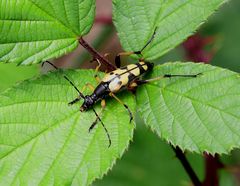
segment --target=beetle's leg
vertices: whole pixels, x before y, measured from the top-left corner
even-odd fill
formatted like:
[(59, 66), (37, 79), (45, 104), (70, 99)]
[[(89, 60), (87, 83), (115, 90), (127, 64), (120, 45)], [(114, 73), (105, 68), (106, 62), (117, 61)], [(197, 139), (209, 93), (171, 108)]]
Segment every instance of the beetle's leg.
[(109, 53), (105, 53), (104, 56), (106, 58), (111, 54)]
[[(115, 64), (117, 68), (120, 68), (121, 64), (121, 60), (120, 57), (123, 56), (128, 56), (133, 54), (142, 55), (142, 51), (151, 43), (155, 36), (157, 27), (155, 27), (154, 32), (151, 37), (143, 47), (142, 49), (138, 51), (122, 52), (118, 54), (115, 58)], [(142, 57), (141, 59), (140, 57), (140, 61), (143, 61)]]
[[(108, 147), (112, 146), (111, 145), (111, 139), (107, 129), (102, 121), (100, 117), (102, 113), (106, 106), (106, 103), (104, 99), (102, 99), (101, 104), (102, 107), (100, 112), (98, 115), (94, 108), (91, 109), (94, 111), (94, 112), (96, 116), (96, 119), (95, 120), (89, 128), (89, 132), (95, 127), (98, 121), (99, 120), (105, 131), (107, 135), (109, 141), (109, 145)], [(94, 91), (94, 86), (89, 83), (86, 83), (83, 88), (83, 93), (84, 91), (87, 87), (93, 91)], [(70, 104), (76, 103), (76, 102), (80, 100), (81, 99), (77, 98), (76, 99), (69, 103)]]
[(83, 92), (86, 88), (86, 87), (90, 89), (91, 91), (95, 91), (93, 90), (95, 89), (93, 85), (89, 83), (86, 83), (84, 87)]
[[(83, 88), (82, 91), (83, 93), (87, 87), (91, 90), (94, 91), (94, 86), (89, 83), (86, 83)], [(80, 94), (77, 98), (72, 101), (68, 103), (68, 105), (72, 105), (76, 103), (81, 100), (82, 96)]]
[(138, 80), (135, 82), (139, 85), (155, 81), (160, 80), (164, 78), (180, 77), (192, 77), (194, 78), (200, 76), (198, 75), (202, 75), (202, 73), (197, 73), (199, 74), (194, 74), (190, 75), (192, 74), (188, 75), (190, 74), (186, 75), (182, 74), (183, 75), (179, 74), (165, 74), (165, 75), (150, 79), (144, 80)]
[(122, 52), (117, 54), (115, 58), (115, 64), (117, 68), (120, 68), (121, 66), (121, 56), (129, 56), (133, 54), (140, 54), (141, 56), (141, 51), (133, 51), (129, 52)]
[(97, 124), (98, 120), (99, 120), (105, 131), (107, 135), (109, 141), (109, 145), (108, 147), (112, 146), (111, 145), (111, 139), (108, 131), (101, 119), (100, 117), (106, 106), (106, 103), (104, 99), (102, 99), (101, 102), (101, 109), (98, 115), (97, 113), (94, 108), (93, 110), (96, 116), (96, 119), (95, 120), (89, 128), (89, 132), (91, 132), (91, 131)]
[(72, 105), (78, 102), (79, 100), (80, 102), (81, 97), (79, 96), (72, 101), (68, 103), (68, 105)]
[(131, 83), (127, 86), (127, 90), (132, 92), (134, 95), (136, 91), (136, 87), (138, 86), (137, 80), (138, 82), (137, 78), (135, 81)]
[(128, 85), (129, 90), (130, 89), (133, 89), (137, 87), (138, 86), (137, 81), (139, 80), (137, 80), (133, 82)]
[(99, 60), (97, 58), (96, 60), (98, 64), (96, 68), (95, 69), (95, 74), (97, 74), (99, 70), (99, 69), (101, 66), (101, 64)]
[(95, 127), (99, 118), (104, 110), (106, 106), (106, 102), (103, 98), (101, 101), (101, 109), (98, 115), (98, 116), (92, 124), (89, 129), (89, 132)]
[(101, 81), (100, 77), (98, 75), (99, 68), (101, 67), (101, 64), (99, 60), (97, 58), (96, 60), (98, 64), (95, 70), (95, 75), (94, 76), (97, 82), (100, 83)]
[(114, 98), (127, 109), (128, 112), (130, 117), (130, 124), (132, 120), (133, 119), (133, 115), (131, 111), (128, 106), (119, 99), (115, 94), (111, 93), (109, 95)]

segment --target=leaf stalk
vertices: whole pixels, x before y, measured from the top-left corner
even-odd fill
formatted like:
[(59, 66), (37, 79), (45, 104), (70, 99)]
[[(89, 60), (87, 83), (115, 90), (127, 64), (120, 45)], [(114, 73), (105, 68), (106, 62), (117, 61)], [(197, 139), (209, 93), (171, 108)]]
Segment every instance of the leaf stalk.
[(116, 69), (116, 67), (99, 53), (93, 48), (81, 37), (79, 39), (79, 43), (92, 55), (94, 59), (98, 59), (100, 62), (106, 66), (108, 71), (112, 71)]
[(200, 186), (202, 185), (200, 181), (190, 164), (185, 155), (179, 147), (173, 147), (172, 145), (172, 148), (174, 151), (176, 155), (176, 156), (179, 160), (187, 173), (190, 178), (192, 182), (195, 186)]

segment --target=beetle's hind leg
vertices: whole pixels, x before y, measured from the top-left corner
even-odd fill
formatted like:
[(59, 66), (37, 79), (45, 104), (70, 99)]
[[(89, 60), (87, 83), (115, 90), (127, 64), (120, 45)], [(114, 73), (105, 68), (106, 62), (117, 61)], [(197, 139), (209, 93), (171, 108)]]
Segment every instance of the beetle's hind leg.
[[(91, 90), (93, 91), (94, 90), (94, 86), (89, 83), (86, 83), (83, 88), (82, 91), (83, 93), (87, 87)], [(82, 99), (82, 95), (79, 95), (77, 98), (72, 101), (68, 103), (68, 105), (72, 105), (76, 103)]]
[(121, 56), (129, 56), (133, 54), (141, 55), (141, 51), (132, 51), (130, 52), (122, 52), (117, 54), (115, 58), (115, 64), (117, 68), (120, 68), (121, 66)]
[(117, 68), (120, 68), (121, 66), (121, 56), (129, 56), (133, 54), (140, 55), (141, 55), (141, 59), (140, 57), (139, 61), (143, 61), (142, 55), (142, 51), (151, 43), (155, 36), (157, 27), (155, 27), (154, 32), (151, 37), (147, 42), (142, 48), (142, 49), (138, 51), (122, 52), (118, 54), (115, 58), (115, 64)]
[(129, 114), (130, 120), (130, 124), (133, 119), (133, 115), (131, 111), (127, 105), (118, 98), (115, 94), (111, 93), (109, 95), (115, 99), (121, 104), (123, 105), (128, 112)]
[(180, 74), (165, 74), (165, 75), (154, 78), (149, 79), (145, 80), (138, 80), (136, 81), (137, 85), (139, 85), (151, 82), (160, 80), (164, 78), (168, 78), (177, 77), (189, 78), (190, 77), (195, 78), (203, 74), (201, 73), (197, 73), (199, 74), (186, 74), (188, 75)]

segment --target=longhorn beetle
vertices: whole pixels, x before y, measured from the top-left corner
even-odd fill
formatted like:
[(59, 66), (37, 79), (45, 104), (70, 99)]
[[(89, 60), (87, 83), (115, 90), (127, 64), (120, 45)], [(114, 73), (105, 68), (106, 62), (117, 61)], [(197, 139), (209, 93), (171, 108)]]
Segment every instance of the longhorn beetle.
[[(178, 77), (196, 77), (202, 73), (191, 75), (177, 75), (167, 74), (154, 78), (146, 80), (140, 80), (141, 75), (152, 70), (154, 66), (154, 64), (150, 62), (146, 62), (143, 58), (140, 58), (138, 63), (132, 64), (122, 67), (120, 67), (121, 61), (119, 56), (128, 56), (134, 54), (141, 55), (143, 50), (150, 44), (154, 37), (156, 32), (156, 27), (154, 33), (148, 41), (140, 51), (126, 52), (119, 53), (115, 58), (116, 70), (110, 72), (105, 74), (102, 80), (97, 74), (98, 71), (101, 65), (100, 61), (97, 58), (98, 65), (95, 70), (95, 78), (99, 85), (95, 88), (90, 83), (86, 83), (82, 91), (87, 87), (93, 91), (91, 95), (84, 95), (74, 84), (68, 77), (64, 75), (64, 78), (75, 88), (78, 93), (78, 97), (69, 103), (69, 105), (72, 105), (83, 99), (84, 101), (80, 108), (80, 111), (83, 112), (87, 110), (92, 109), (96, 116), (95, 120), (89, 128), (89, 132), (94, 128), (99, 120), (105, 131), (107, 135), (109, 142), (109, 148), (111, 145), (111, 139), (107, 129), (101, 119), (100, 116), (105, 108), (106, 105), (105, 98), (109, 96), (115, 98), (119, 103), (123, 105), (128, 112), (130, 117), (130, 124), (133, 118), (133, 115), (131, 111), (128, 106), (119, 99), (119, 98), (114, 94), (124, 89), (131, 89), (136, 87), (139, 85), (147, 83), (165, 78)], [(99, 115), (93, 107), (97, 101), (101, 101), (101, 105), (102, 107)], [(56, 66), (48, 61), (45, 61), (57, 69), (59, 69)]]

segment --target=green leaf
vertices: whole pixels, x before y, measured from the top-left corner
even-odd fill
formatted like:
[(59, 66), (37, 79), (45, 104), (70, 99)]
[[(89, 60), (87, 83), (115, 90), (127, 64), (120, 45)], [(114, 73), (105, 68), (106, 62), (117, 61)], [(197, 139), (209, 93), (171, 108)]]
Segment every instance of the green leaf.
[(191, 74), (204, 73), (195, 78), (165, 78), (145, 85), (140, 87), (137, 92), (137, 104), (139, 111), (145, 122), (149, 126), (162, 138), (166, 140), (175, 146), (179, 146), (182, 150), (194, 151), (199, 153), (205, 151), (212, 154), (217, 153), (228, 153), (234, 148), (240, 148), (240, 79), (239, 74), (222, 68), (202, 64), (186, 63), (169, 63), (167, 64), (158, 66), (154, 68), (151, 77), (156, 77), (165, 74)]
[[(107, 99), (107, 106), (101, 118), (109, 132), (113, 144), (108, 148), (108, 139), (102, 126), (99, 124), (89, 133), (88, 131), (90, 126), (96, 118), (92, 110), (81, 113), (79, 109), (81, 102), (68, 107), (68, 102), (77, 97), (77, 93), (73, 87), (64, 79), (62, 73), (51, 73), (34, 80), (25, 81), (17, 86), (6, 91), (0, 95), (0, 185), (89, 185), (94, 179), (102, 177), (112, 166), (117, 158), (121, 156), (132, 138), (134, 125), (129, 123), (129, 115), (125, 108), (115, 100), (111, 99)], [(81, 70), (77, 71), (68, 71), (63, 73), (73, 80), (77, 87), (82, 88), (86, 82), (92, 83), (96, 87), (96, 83), (93, 77), (95, 71), (87, 70)], [(130, 93), (119, 94), (119, 98), (123, 100), (134, 112), (135, 104), (133, 97)], [(95, 110), (100, 111), (100, 104), (96, 104)], [(86, 90), (84, 94), (90, 93), (92, 91)]]
[(78, 39), (79, 37), (88, 33), (93, 23), (95, 12), (95, 0), (77, 0), (73, 1), (57, 0), (24, 0), (20, 1), (16, 0), (3, 0), (0, 4), (0, 26), (1, 30), (0, 35), (0, 62), (12, 62), (20, 64), (27, 64), (38, 63), (45, 60), (58, 57), (75, 49), (78, 45)]
[[(175, 156), (174, 152), (170, 146), (161, 140), (158, 140), (157, 136), (146, 129), (146, 127), (142, 127), (141, 122), (137, 122), (136, 130), (134, 132), (134, 138), (129, 149), (113, 168), (109, 174), (102, 179), (97, 181), (93, 183), (93, 186), (160, 186), (187, 186), (191, 185), (190, 178), (184, 170), (179, 160)], [(204, 161), (202, 156), (194, 154), (189, 153), (185, 155), (191, 164), (198, 176), (201, 181), (204, 177)]]
[(143, 52), (144, 58), (150, 60), (158, 58), (179, 44), (190, 35), (222, 4), (227, 0), (180, 0), (167, 1), (165, 0), (140, 0), (136, 1), (130, 0), (114, 0), (113, 13), (115, 25), (123, 48), (127, 51), (140, 51), (151, 37), (156, 27), (157, 28), (155, 37), (151, 43)]
[(25, 79), (30, 78), (39, 73), (39, 70), (36, 65), (28, 66), (17, 66), (14, 64), (9, 64), (11, 63), (5, 64), (7, 63), (1, 63), (0, 66), (0, 83), (1, 81), (0, 87), (0, 91), (2, 91), (9, 87), (14, 85), (17, 82)]

